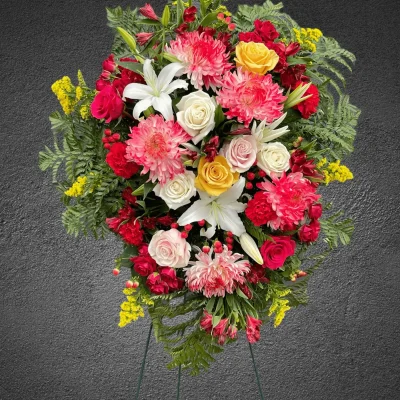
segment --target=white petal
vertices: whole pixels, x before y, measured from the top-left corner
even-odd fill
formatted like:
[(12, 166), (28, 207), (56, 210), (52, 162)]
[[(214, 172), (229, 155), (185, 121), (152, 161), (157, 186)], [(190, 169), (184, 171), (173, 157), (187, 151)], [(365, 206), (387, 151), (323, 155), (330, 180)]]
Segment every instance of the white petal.
[(245, 179), (244, 177), (240, 177), (240, 178), (230, 189), (223, 193), (218, 197), (217, 202), (220, 204), (227, 204), (232, 203), (238, 199), (242, 193), (245, 185)]
[(272, 123), (266, 126), (268, 127), (268, 128), (272, 130), (276, 128), (276, 127), (280, 125), (286, 117), (287, 113), (284, 113), (283, 115)]
[[(162, 69), (158, 77), (157, 84), (157, 89), (160, 93), (161, 92), (165, 91), (177, 73), (184, 69), (183, 65), (179, 63), (171, 63)], [(187, 84), (185, 81), (186, 85), (186, 89), (187, 88)]]
[(135, 119), (139, 119), (140, 114), (152, 105), (152, 97), (148, 97), (138, 102), (135, 106), (132, 114)]
[(145, 99), (147, 97), (151, 96), (153, 93), (152, 89), (148, 86), (143, 84), (137, 83), (129, 83), (125, 88), (123, 92), (123, 100), (125, 100), (125, 98), (139, 100)]
[(187, 88), (188, 90), (188, 84), (186, 81), (179, 79), (178, 79), (167, 85), (167, 87), (162, 90), (165, 93), (169, 94), (176, 90), (177, 89), (182, 88), (186, 90)]
[(144, 78), (148, 86), (149, 86), (154, 90), (156, 89), (157, 85), (157, 76), (152, 65), (152, 60), (148, 59), (146, 59), (143, 68)]
[(242, 221), (238, 215), (237, 212), (227, 207), (220, 211), (218, 215), (218, 223), (221, 228), (226, 231), (231, 231), (234, 235), (239, 236), (246, 232), (245, 228)]
[(165, 120), (173, 120), (174, 116), (173, 117), (172, 102), (170, 96), (164, 93), (161, 93), (159, 97), (153, 97), (152, 104), (155, 110), (159, 111), (163, 116), (164, 116)]
[(202, 200), (198, 200), (194, 202), (190, 208), (184, 212), (178, 220), (177, 223), (182, 226), (189, 224), (192, 222), (196, 222), (204, 219), (208, 220), (210, 215), (210, 207)]
[(206, 232), (203, 227), (201, 230), (200, 233), (201, 236), (204, 236), (210, 239), (215, 235), (216, 230), (216, 226), (215, 221), (213, 222), (209, 228), (208, 228)]
[(263, 136), (262, 141), (266, 143), (267, 142), (271, 141), (289, 132), (288, 125), (277, 130), (274, 130), (270, 132)]

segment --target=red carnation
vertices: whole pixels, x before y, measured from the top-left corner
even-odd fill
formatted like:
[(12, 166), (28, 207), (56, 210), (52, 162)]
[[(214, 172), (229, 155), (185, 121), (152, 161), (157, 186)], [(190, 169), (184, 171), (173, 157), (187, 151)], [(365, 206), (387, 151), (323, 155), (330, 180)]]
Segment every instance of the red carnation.
[(161, 278), (160, 274), (157, 272), (152, 272), (148, 277), (146, 281), (146, 284), (151, 292), (157, 295), (166, 294), (169, 292), (169, 288), (166, 282), (164, 282)]
[(122, 114), (124, 108), (124, 104), (116, 89), (112, 86), (107, 85), (98, 93), (96, 95), (91, 105), (91, 113), (95, 118), (100, 119), (105, 119), (106, 124), (111, 122), (111, 121), (119, 118)]
[(268, 283), (269, 279), (265, 276), (266, 269), (262, 266), (258, 264), (255, 264), (250, 266), (250, 270), (246, 276), (246, 280), (250, 283), (255, 284), (259, 283), (257, 282)]
[(156, 228), (157, 218), (155, 217), (144, 217), (142, 221), (142, 224), (144, 228), (152, 230)]
[(249, 315), (247, 315), (246, 320), (247, 320), (246, 333), (247, 338), (249, 342), (249, 343), (253, 343), (257, 342), (260, 338), (260, 328), (262, 324), (262, 321), (258, 319), (254, 318)]
[(245, 42), (249, 42), (262, 43), (263, 41), (263, 40), (260, 35), (259, 36), (257, 32), (240, 32), (238, 36), (240, 41)]
[(167, 215), (157, 218), (157, 223), (164, 226), (169, 226), (176, 221), (176, 219), (169, 215)]
[(140, 275), (145, 277), (156, 271), (157, 267), (157, 265), (154, 259), (149, 255), (140, 255), (130, 258), (130, 259), (134, 265), (134, 270)]
[(295, 254), (296, 242), (288, 236), (272, 236), (273, 241), (268, 240), (264, 242), (260, 250), (262, 257), (264, 261), (264, 267), (273, 270), (275, 270), (283, 266), (287, 258)]
[(124, 189), (122, 193), (122, 198), (127, 202), (133, 206), (137, 205), (136, 204), (136, 200), (137, 200), (136, 196), (133, 196), (132, 193), (132, 188), (128, 187)]
[(129, 161), (129, 163), (125, 157), (127, 145), (121, 142), (117, 142), (113, 144), (109, 152), (106, 157), (106, 162), (113, 170), (116, 175), (124, 178), (128, 179), (138, 172), (139, 167), (136, 163)]
[(276, 212), (272, 209), (271, 205), (268, 201), (268, 197), (265, 192), (256, 192), (253, 199), (249, 201), (245, 210), (246, 215), (255, 226), (260, 226), (265, 224), (272, 220), (277, 218)]
[(188, 23), (193, 22), (194, 22), (196, 18), (197, 8), (194, 6), (190, 6), (192, 7), (189, 7), (184, 10), (183, 17), (184, 22)]
[[(313, 114), (317, 111), (320, 99), (318, 88), (314, 85), (312, 83), (303, 96), (313, 95), (305, 101), (303, 101), (295, 106), (293, 108), (298, 110), (301, 114), (303, 119), (308, 119)], [(298, 82), (295, 87), (295, 88), (299, 86), (303, 82)]]
[(265, 44), (269, 44), (267, 43), (272, 42), (279, 37), (279, 33), (276, 31), (275, 26), (269, 21), (265, 21), (257, 20), (253, 22), (255, 27), (255, 32), (261, 37)]
[(280, 75), (281, 79), (281, 83), (283, 87), (293, 89), (303, 82), (308, 82), (310, 78), (304, 74), (306, 70), (306, 65), (302, 64), (296, 64), (298, 65), (289, 66), (282, 71)]
[(320, 225), (319, 221), (315, 220), (312, 220), (309, 225), (304, 225), (299, 229), (298, 234), (300, 241), (307, 243), (315, 242), (317, 239), (319, 235), (320, 231)]

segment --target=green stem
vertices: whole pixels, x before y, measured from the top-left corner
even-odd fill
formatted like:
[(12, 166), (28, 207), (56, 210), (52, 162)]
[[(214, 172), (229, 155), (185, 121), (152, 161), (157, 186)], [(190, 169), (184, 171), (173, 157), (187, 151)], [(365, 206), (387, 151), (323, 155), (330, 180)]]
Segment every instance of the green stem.
[(138, 400), (139, 400), (140, 389), (143, 378), (145, 364), (151, 336), (152, 328), (152, 324), (151, 322), (150, 326), (147, 339), (146, 344), (144, 355), (142, 360), (141, 369), (139, 377), (136, 391), (136, 395), (135, 399)]
[(252, 348), (252, 346), (249, 341), (249, 346), (252, 359), (254, 371), (255, 371), (256, 378), (258, 387), (259, 393), (261, 400), (265, 400), (263, 394), (259, 377), (258, 372), (256, 365)]

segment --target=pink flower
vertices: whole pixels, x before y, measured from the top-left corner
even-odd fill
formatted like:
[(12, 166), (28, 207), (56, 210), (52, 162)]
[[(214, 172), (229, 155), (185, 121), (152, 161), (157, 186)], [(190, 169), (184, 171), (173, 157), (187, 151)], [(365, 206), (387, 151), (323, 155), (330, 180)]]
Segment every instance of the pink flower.
[(262, 321), (252, 317), (249, 315), (247, 315), (247, 322), (246, 333), (249, 343), (253, 343), (257, 342), (260, 338), (260, 328), (262, 324)]
[(142, 46), (146, 44), (153, 36), (153, 33), (149, 32), (150, 33), (144, 32), (140, 32), (142, 33), (137, 33), (136, 36), (137, 42)]
[(206, 297), (217, 296), (225, 296), (226, 293), (233, 293), (237, 285), (245, 282), (245, 274), (249, 272), (249, 262), (246, 260), (237, 261), (244, 256), (237, 253), (233, 254), (225, 244), (221, 253), (215, 254), (215, 259), (212, 258), (213, 253), (212, 249), (208, 254), (201, 251), (196, 255), (198, 261), (192, 262), (193, 266), (185, 269), (186, 273), (186, 282), (190, 291), (202, 291)]
[(186, 150), (178, 146), (187, 142), (191, 137), (183, 130), (179, 124), (172, 121), (165, 121), (163, 117), (159, 115), (153, 115), (146, 119), (141, 121), (138, 126), (131, 129), (130, 138), (127, 142), (126, 157), (128, 161), (133, 161), (137, 164), (143, 166), (142, 175), (150, 171), (150, 179), (154, 182), (158, 179), (161, 185), (165, 184), (167, 180), (171, 179), (176, 175), (184, 172), (184, 167), (180, 157)]
[(205, 33), (200, 33), (196, 31), (181, 34), (177, 39), (170, 42), (169, 46), (166, 47), (166, 52), (178, 58), (184, 67), (183, 74), (187, 74), (190, 79), (192, 84), (196, 89), (201, 89), (204, 85), (208, 90), (210, 87), (214, 90), (222, 85), (222, 78), (225, 72), (229, 70), (233, 65), (228, 61), (230, 55), (224, 43), (221, 41), (210, 36)]
[(218, 93), (217, 102), (224, 108), (230, 109), (225, 114), (229, 120), (237, 116), (238, 122), (243, 122), (247, 128), (253, 119), (264, 120), (269, 123), (273, 122), (282, 115), (283, 103), (286, 97), (282, 95), (282, 90), (279, 85), (273, 82), (270, 74), (265, 75), (253, 74), (240, 68), (235, 73), (227, 72), (224, 77), (222, 88)]
[(268, 200), (277, 217), (267, 223), (272, 229), (282, 229), (287, 225), (294, 224), (298, 225), (305, 215), (305, 211), (309, 208), (309, 206), (320, 198), (320, 195), (316, 194), (316, 189), (308, 179), (304, 178), (302, 173), (299, 172), (286, 174), (285, 171), (279, 179), (274, 173), (271, 177), (273, 182), (266, 180), (256, 185), (267, 192)]
[(169, 288), (167, 283), (161, 279), (161, 277), (159, 273), (158, 272), (154, 272), (148, 276), (147, 281), (146, 279), (146, 284), (149, 288), (151, 292), (157, 295), (166, 294), (169, 292)]
[(154, 10), (151, 5), (146, 3), (145, 6), (139, 9), (140, 14), (147, 18), (152, 19), (157, 21), (158, 19), (157, 15), (156, 15)]
[(226, 339), (227, 335), (226, 326), (227, 328), (228, 318), (223, 318), (225, 319), (221, 319), (219, 323), (213, 328), (212, 334), (214, 337), (218, 337), (218, 344), (223, 345)]
[(224, 156), (227, 160), (230, 166), (232, 171), (242, 173), (248, 171), (252, 166), (256, 160), (257, 150), (257, 143), (255, 137), (251, 135), (240, 137), (234, 138), (229, 142), (225, 144), (220, 151), (220, 154)]
[(186, 267), (189, 262), (191, 247), (189, 243), (183, 238), (181, 236), (180, 232), (176, 229), (171, 229), (168, 231), (160, 230), (153, 235), (148, 247), (148, 251), (151, 257), (161, 266), (166, 266), (174, 268), (179, 268)]
[(210, 314), (205, 310), (204, 309), (204, 314), (201, 320), (200, 321), (200, 325), (202, 329), (209, 333), (211, 333), (212, 329), (212, 315)]
[(111, 121), (119, 118), (122, 114), (124, 108), (124, 104), (116, 89), (112, 86), (106, 85), (101, 90), (99, 93), (97, 93), (90, 107), (92, 116), (98, 119), (105, 119), (106, 124), (111, 122)]

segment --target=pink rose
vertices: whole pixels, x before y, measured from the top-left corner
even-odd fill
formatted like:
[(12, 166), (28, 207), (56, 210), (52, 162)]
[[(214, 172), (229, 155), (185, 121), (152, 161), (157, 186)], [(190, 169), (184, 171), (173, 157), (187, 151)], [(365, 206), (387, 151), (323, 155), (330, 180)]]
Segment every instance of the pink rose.
[(288, 236), (272, 236), (273, 241), (265, 241), (260, 250), (262, 256), (264, 261), (264, 267), (273, 270), (277, 269), (283, 266), (287, 257), (294, 255), (295, 251), (296, 245), (295, 241)]
[(312, 220), (309, 225), (304, 225), (299, 229), (298, 234), (300, 241), (307, 243), (315, 242), (317, 239), (319, 235), (320, 231), (320, 223), (316, 220)]
[(237, 172), (242, 173), (249, 170), (254, 163), (256, 159), (257, 151), (257, 146), (256, 139), (252, 136), (245, 136), (241, 137), (237, 137), (232, 140), (228, 143), (224, 144), (220, 152), (227, 160), (230, 165), (233, 172)]
[(100, 119), (105, 119), (106, 123), (110, 123), (112, 119), (113, 120), (118, 119), (121, 115), (124, 108), (124, 104), (116, 89), (112, 86), (106, 86), (98, 93), (97, 93), (91, 105), (91, 113), (95, 118)]
[(181, 237), (181, 233), (176, 229), (171, 229), (168, 231), (160, 230), (154, 234), (149, 244), (148, 250), (151, 257), (161, 266), (168, 266), (174, 268), (182, 268), (188, 265), (190, 255), (191, 247), (184, 238)]
[(322, 205), (319, 203), (315, 203), (311, 205), (310, 206), (308, 210), (308, 215), (310, 219), (318, 219), (321, 217), (322, 213)]

